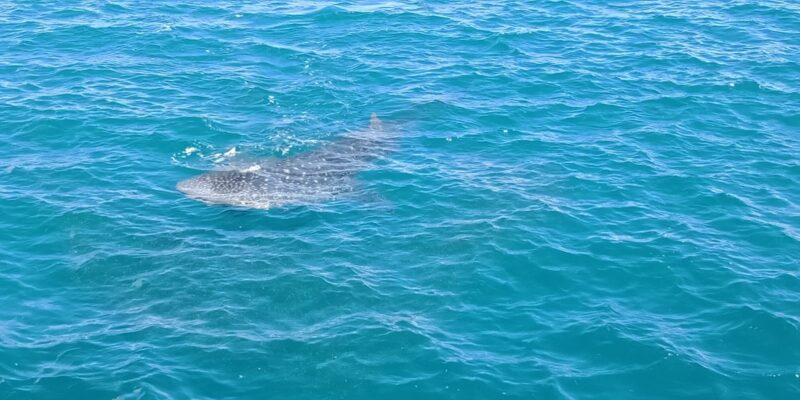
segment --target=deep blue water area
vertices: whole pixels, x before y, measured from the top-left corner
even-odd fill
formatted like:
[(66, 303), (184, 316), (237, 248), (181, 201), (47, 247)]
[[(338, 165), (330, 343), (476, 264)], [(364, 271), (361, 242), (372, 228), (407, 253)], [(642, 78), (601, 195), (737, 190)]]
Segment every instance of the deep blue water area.
[[(184, 1), (0, 1), (0, 399), (800, 399), (800, 3), (787, 0), (687, 1), (627, 0), (336, 2)], [(210, 170), (231, 168), (250, 159), (298, 157), (367, 126), (374, 111), (393, 133), (393, 149), (354, 177), (354, 190), (332, 198), (263, 210), (207, 204), (182, 195), (175, 183)]]

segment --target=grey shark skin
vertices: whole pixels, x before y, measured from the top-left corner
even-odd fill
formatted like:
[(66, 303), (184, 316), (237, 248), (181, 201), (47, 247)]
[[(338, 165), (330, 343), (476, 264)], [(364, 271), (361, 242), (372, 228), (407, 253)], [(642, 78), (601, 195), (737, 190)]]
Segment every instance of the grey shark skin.
[(373, 113), (370, 120), (370, 126), (368, 130), (346, 135), (315, 150), (285, 159), (269, 158), (253, 163), (247, 168), (239, 170), (234, 169), (208, 172), (177, 183), (177, 189), (191, 198), (209, 203), (230, 205), (242, 207), (266, 209), (288, 205), (307, 204), (324, 200), (351, 189), (353, 176), (368, 167), (372, 161), (387, 151), (388, 137), (384, 131), (380, 119)]

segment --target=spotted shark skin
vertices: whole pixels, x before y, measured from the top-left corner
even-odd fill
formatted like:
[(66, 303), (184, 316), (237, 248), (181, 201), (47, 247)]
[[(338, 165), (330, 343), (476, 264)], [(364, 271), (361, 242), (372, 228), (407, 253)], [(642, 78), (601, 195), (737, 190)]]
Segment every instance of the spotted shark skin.
[(291, 205), (309, 204), (327, 200), (352, 189), (352, 180), (357, 173), (370, 167), (371, 163), (388, 150), (389, 138), (385, 131), (381, 120), (373, 113), (367, 130), (349, 134), (309, 152), (288, 158), (268, 158), (252, 163), (246, 169), (238, 169), (211, 171), (179, 182), (175, 188), (190, 198), (213, 204), (218, 204), (249, 208), (266, 209)]

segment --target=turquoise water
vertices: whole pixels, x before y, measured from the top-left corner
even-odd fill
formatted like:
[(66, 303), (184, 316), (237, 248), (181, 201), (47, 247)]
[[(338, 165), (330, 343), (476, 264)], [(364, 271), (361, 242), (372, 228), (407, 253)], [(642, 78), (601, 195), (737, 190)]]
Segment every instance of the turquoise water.
[[(800, 5), (792, 1), (491, 1), (465, 2), (290, 2), (0, 1), (0, 399), (643, 399), (800, 399)], [(373, 110), (398, 133), (392, 152), (358, 175), (358, 189), (348, 195), (309, 204), (261, 210), (209, 205), (185, 197), (174, 188), (177, 181), (248, 158), (297, 156), (366, 125)]]

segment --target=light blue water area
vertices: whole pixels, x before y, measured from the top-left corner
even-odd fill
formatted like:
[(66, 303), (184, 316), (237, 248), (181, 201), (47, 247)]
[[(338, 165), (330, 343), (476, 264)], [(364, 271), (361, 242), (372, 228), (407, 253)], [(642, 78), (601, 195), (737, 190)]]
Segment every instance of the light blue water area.
[[(64, 1), (0, 1), (0, 399), (795, 399), (800, 397), (800, 7), (796, 1), (414, 1), (410, 2)], [(265, 157), (288, 158), (304, 154), (366, 126), (373, 111), (396, 133), (392, 150), (355, 176), (354, 190), (333, 198), (265, 210), (211, 205), (185, 197), (174, 185), (190, 176)]]

